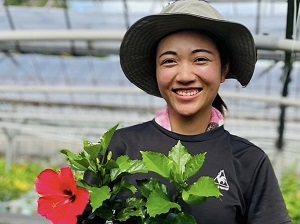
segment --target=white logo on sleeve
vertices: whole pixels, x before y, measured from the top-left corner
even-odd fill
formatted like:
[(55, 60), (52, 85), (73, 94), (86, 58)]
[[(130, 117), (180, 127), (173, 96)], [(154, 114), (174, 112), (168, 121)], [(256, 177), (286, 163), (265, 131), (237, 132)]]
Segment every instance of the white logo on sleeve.
[(225, 172), (224, 170), (220, 170), (218, 174), (215, 179), (214, 178), (216, 184), (218, 185), (219, 189), (225, 190), (227, 191), (229, 190), (229, 186), (226, 178)]

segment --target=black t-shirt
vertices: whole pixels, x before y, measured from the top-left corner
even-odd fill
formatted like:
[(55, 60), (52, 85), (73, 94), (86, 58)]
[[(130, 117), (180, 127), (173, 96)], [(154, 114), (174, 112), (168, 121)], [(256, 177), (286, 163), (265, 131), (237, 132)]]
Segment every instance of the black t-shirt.
[[(158, 125), (154, 120), (117, 130), (110, 145), (110, 149), (115, 157), (126, 154), (132, 159), (141, 159), (141, 155), (140, 151), (156, 151), (167, 155), (171, 148), (175, 146), (179, 140), (188, 150), (190, 154), (194, 155), (200, 153), (207, 152), (205, 162), (201, 170), (191, 181), (191, 183), (195, 181), (201, 176), (209, 176), (214, 178), (220, 189), (223, 195), (221, 199), (209, 198), (204, 204), (191, 206), (182, 204), (182, 209), (192, 214), (196, 218), (197, 223), (212, 224), (232, 224), (236, 223), (263, 224), (276, 224), (291, 223), (286, 210), (276, 177), (269, 159), (265, 153), (259, 148), (250, 142), (242, 138), (232, 135), (222, 126), (216, 129), (202, 134), (191, 136), (180, 135), (167, 130)], [(149, 178), (150, 173), (146, 175), (132, 176), (132, 178), (139, 179)]]

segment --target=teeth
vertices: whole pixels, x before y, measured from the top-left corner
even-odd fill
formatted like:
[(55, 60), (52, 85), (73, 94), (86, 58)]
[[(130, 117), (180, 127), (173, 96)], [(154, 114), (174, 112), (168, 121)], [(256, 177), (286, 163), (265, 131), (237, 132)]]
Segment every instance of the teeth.
[(192, 96), (197, 94), (198, 92), (199, 94), (199, 90), (178, 90), (175, 92), (179, 95), (184, 96)]

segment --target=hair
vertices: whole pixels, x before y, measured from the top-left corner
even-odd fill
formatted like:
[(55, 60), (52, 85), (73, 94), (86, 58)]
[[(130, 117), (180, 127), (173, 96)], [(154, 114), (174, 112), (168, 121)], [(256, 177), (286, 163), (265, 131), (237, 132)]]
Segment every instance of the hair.
[[(198, 33), (202, 35), (205, 35), (211, 39), (214, 43), (220, 55), (221, 67), (222, 72), (225, 70), (227, 65), (230, 61), (230, 53), (224, 40), (220, 37), (215, 34), (213, 34), (206, 30), (189, 30), (192, 32)], [(227, 106), (219, 94), (217, 94), (212, 104), (212, 106), (218, 110), (223, 114), (221, 115), (225, 115), (225, 111), (228, 110)], [(158, 43), (165, 37), (171, 34), (179, 32), (184, 30), (178, 30), (171, 33), (169, 33), (156, 42), (156, 47), (152, 54), (152, 55), (156, 55)]]
[(217, 94), (212, 104), (212, 106), (218, 110), (223, 114), (221, 115), (225, 115), (225, 111), (228, 110), (227, 106), (219, 94)]

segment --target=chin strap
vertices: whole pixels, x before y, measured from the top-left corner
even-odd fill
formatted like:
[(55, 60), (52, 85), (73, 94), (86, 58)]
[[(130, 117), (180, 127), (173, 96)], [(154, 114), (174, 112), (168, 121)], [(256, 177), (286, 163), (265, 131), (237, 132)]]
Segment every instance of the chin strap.
[[(221, 112), (215, 108), (213, 107), (211, 112), (211, 116), (209, 124), (206, 130), (206, 131), (210, 131), (219, 127), (223, 125), (224, 123), (224, 118)], [(168, 109), (167, 107), (157, 113), (156, 114), (155, 119), (156, 123), (160, 125), (162, 127), (170, 131), (171, 131), (171, 126), (169, 116)]]

